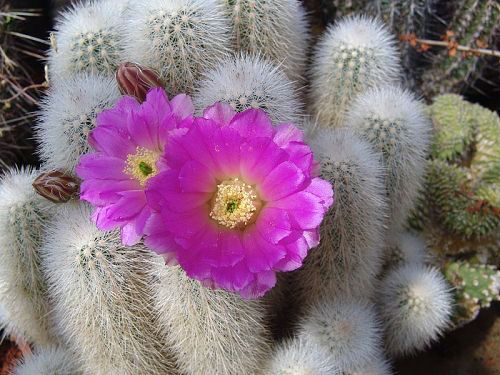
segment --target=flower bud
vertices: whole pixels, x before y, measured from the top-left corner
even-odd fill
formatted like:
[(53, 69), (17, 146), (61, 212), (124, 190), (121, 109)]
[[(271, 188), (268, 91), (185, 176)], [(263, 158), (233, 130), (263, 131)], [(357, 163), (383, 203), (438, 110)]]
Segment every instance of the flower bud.
[(64, 203), (77, 196), (79, 188), (79, 183), (77, 179), (60, 171), (55, 170), (53, 171), (45, 172), (39, 175), (34, 181), (32, 185), (37, 193), (47, 199), (55, 203)]
[(152, 88), (157, 87), (163, 87), (163, 84), (158, 74), (152, 70), (130, 62), (126, 62), (119, 65), (116, 75), (119, 88), (122, 94), (135, 97), (139, 102), (143, 102), (145, 100), (147, 92)]

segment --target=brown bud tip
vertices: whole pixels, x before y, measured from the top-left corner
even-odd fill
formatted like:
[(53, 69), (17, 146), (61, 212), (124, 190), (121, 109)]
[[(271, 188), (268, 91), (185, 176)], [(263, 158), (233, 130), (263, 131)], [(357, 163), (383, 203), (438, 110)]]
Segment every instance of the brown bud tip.
[(139, 102), (143, 102), (146, 98), (146, 95), (149, 90), (154, 87), (163, 87), (163, 84), (158, 74), (152, 70), (131, 62), (126, 62), (119, 65), (116, 75), (118, 85), (122, 94), (135, 97)]
[(47, 199), (55, 203), (64, 203), (77, 196), (79, 189), (79, 183), (77, 179), (60, 171), (55, 170), (55, 171), (44, 172), (35, 179), (32, 185), (37, 193)]

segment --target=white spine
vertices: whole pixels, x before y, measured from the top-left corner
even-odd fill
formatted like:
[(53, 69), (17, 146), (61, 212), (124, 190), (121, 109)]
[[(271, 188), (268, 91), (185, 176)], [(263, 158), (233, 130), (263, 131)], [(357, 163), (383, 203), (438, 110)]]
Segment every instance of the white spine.
[(90, 151), (88, 143), (88, 134), (96, 125), (96, 117), (99, 112), (108, 107), (112, 107), (120, 95), (117, 85), (114, 78), (97, 75), (78, 75), (65, 81), (57, 82), (50, 90), (43, 102), (40, 119), (36, 127), (36, 137), (39, 143), (39, 153), (46, 169), (59, 169), (68, 172), (74, 172), (74, 168), (78, 163), (80, 156)]
[(35, 193), (31, 185), (38, 174), (38, 170), (28, 169), (6, 171), (0, 182), (0, 326), (6, 335), (12, 334), (40, 347), (52, 344), (54, 339), (51, 333), (47, 316), (49, 308), (45, 293), (46, 289), (45, 281), (40, 269), (39, 247), (41, 246), (44, 226), (44, 222), (50, 214), (50, 202)]
[(232, 57), (221, 61), (219, 66), (205, 73), (204, 78), (200, 83), (193, 98), (194, 103), (199, 113), (205, 108), (217, 102), (225, 102), (229, 104), (238, 112), (251, 108), (259, 108), (267, 112), (274, 123), (290, 122), (299, 125), (303, 120), (303, 108), (292, 83), (278, 67), (261, 56), (254, 56), (243, 54), (236, 57)]
[(231, 42), (229, 21), (224, 12), (224, 6), (217, 0), (144, 0), (133, 2), (126, 13), (124, 24), (124, 39), (125, 51), (123, 55), (123, 60), (138, 63), (158, 71), (165, 82), (167, 92), (171, 95), (183, 92), (191, 93), (202, 72), (215, 67), (223, 57), (228, 56)]
[(424, 349), (433, 341), (437, 339), (448, 326), (452, 307), (452, 300), (449, 288), (441, 274), (436, 269), (415, 265), (406, 265), (394, 270), (386, 276), (380, 287), (380, 306), (381, 316), (385, 330), (387, 352), (393, 356), (407, 354)]
[(72, 354), (60, 347), (49, 347), (34, 351), (32, 355), (25, 357), (20, 361), (17, 364), (11, 375), (84, 375), (82, 374)]
[(322, 224), (320, 245), (309, 254), (301, 271), (297, 274), (296, 282), (302, 304), (307, 303), (326, 295), (339, 295), (370, 296), (375, 285), (373, 281), (380, 271), (383, 253), (384, 225), (386, 220), (387, 206), (383, 184), (383, 167), (375, 153), (371, 150), (370, 145), (360, 140), (348, 130), (323, 129), (317, 132), (311, 142), (316, 156), (321, 163), (321, 176), (334, 185), (335, 203), (326, 216)]
[(188, 278), (180, 267), (163, 267), (159, 268), (160, 285), (157, 289), (156, 304), (159, 320), (166, 342), (172, 349), (177, 358), (177, 362), (183, 374), (192, 375), (202, 374), (208, 375), (253, 374), (258, 372), (270, 349), (268, 339), (269, 332), (264, 322), (265, 307), (260, 300), (243, 300), (239, 295), (221, 290), (213, 290), (203, 286), (198, 281)]
[(226, 4), (227, 9), (231, 18), (237, 50), (262, 55), (280, 65), (291, 80), (302, 81), (304, 73), (307, 52), (308, 36), (308, 26), (305, 11), (300, 1), (294, 0), (223, 0)]
[(425, 170), (426, 158), (430, 140), (431, 124), (425, 115), (422, 103), (416, 100), (412, 94), (397, 87), (387, 86), (379, 88), (374, 88), (357, 97), (350, 110), (345, 121), (345, 126), (350, 128), (359, 136), (369, 142), (380, 155), (386, 169), (386, 187), (390, 203), (390, 225), (391, 231), (401, 230), (405, 223), (408, 215), (418, 197)]
[(107, 375), (112, 374), (135, 375), (170, 374), (174, 372), (171, 358), (157, 331), (154, 321), (152, 296), (148, 291), (154, 282), (147, 272), (152, 267), (153, 257), (149, 251), (140, 246), (131, 248), (122, 246), (119, 231), (103, 232), (98, 230), (90, 220), (90, 210), (82, 205), (66, 204), (58, 213), (57, 218), (47, 227), (47, 238), (41, 250), (43, 269), (48, 278), (49, 294), (53, 309), (51, 316), (57, 331), (70, 350), (78, 356), (79, 363), (85, 374)]
[(343, 19), (339, 22), (328, 28), (316, 46), (311, 71), (311, 87), (310, 98), (312, 105), (312, 110), (321, 125), (328, 127), (337, 127), (342, 125), (345, 114), (355, 96), (373, 87), (397, 82), (400, 74), (399, 63), (399, 56), (394, 37), (379, 20), (361, 16), (351, 16)]

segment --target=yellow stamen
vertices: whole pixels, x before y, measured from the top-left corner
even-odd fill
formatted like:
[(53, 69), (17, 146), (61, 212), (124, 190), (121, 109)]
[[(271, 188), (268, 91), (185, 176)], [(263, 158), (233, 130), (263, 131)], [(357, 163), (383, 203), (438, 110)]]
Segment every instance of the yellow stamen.
[(217, 191), (214, 197), (212, 209), (210, 213), (210, 217), (222, 225), (232, 229), (236, 227), (242, 228), (249, 224), (254, 217), (256, 212), (260, 207), (261, 203), (253, 187), (236, 178), (225, 180), (217, 186)]
[(130, 154), (127, 156), (126, 165), (124, 172), (133, 178), (139, 181), (142, 186), (144, 186), (147, 180), (157, 174), (157, 169), (156, 164), (159, 155), (155, 152), (141, 147), (137, 147), (135, 154)]

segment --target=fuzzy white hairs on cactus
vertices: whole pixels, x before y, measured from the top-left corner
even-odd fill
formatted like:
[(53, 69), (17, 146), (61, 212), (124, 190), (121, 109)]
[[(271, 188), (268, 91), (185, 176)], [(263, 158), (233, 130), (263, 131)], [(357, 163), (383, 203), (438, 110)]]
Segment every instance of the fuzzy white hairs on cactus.
[(229, 21), (224, 12), (224, 6), (217, 0), (144, 0), (131, 3), (130, 8), (126, 13), (124, 39), (125, 52), (123, 56), (123, 61), (132, 61), (154, 69), (158, 71), (166, 84), (166, 91), (172, 95), (181, 92), (192, 93), (195, 82), (204, 70), (214, 68), (222, 58), (228, 56), (230, 49), (231, 41)]
[(73, 356), (67, 351), (61, 347), (49, 347), (45, 348), (37, 349), (32, 355), (26, 356), (19, 361), (11, 375), (83, 375), (78, 366)]
[(394, 356), (412, 353), (425, 348), (441, 334), (448, 325), (451, 312), (452, 299), (449, 287), (438, 270), (417, 265), (405, 265), (394, 270), (387, 275), (380, 286), (380, 305), (381, 317), (384, 325), (387, 350), (389, 354)]
[(364, 301), (350, 298), (335, 298), (325, 295), (323, 299), (311, 307), (298, 324), (298, 337), (320, 346), (328, 351), (341, 371), (349, 373), (362, 368), (380, 358), (380, 348), (382, 344), (380, 324), (377, 318), (373, 307)]
[(354, 371), (348, 373), (344, 373), (344, 375), (391, 375), (392, 373), (391, 366), (388, 360), (384, 358), (384, 356), (381, 349), (379, 357), (377, 359), (369, 363), (364, 366), (362, 366)]
[(296, 124), (300, 124), (303, 120), (302, 106), (292, 83), (278, 67), (261, 56), (255, 56), (243, 54), (236, 57), (231, 57), (222, 61), (215, 69), (206, 72), (205, 76), (198, 86), (193, 101), (198, 111), (220, 101), (230, 104), (234, 110), (240, 112), (250, 108), (259, 108), (267, 112), (274, 123), (288, 122)]
[(90, 210), (80, 204), (67, 204), (58, 211), (56, 219), (47, 226), (46, 240), (41, 250), (43, 270), (47, 276), (49, 287), (49, 294), (53, 309), (51, 316), (56, 330), (71, 351), (78, 356), (79, 363), (85, 373), (102, 375), (113, 374), (134, 375), (149, 374), (175, 374), (171, 358), (158, 334), (152, 311), (153, 302), (148, 290), (153, 282), (148, 274), (148, 269), (152, 267), (152, 254), (141, 246), (133, 247), (125, 247), (121, 244), (119, 231), (103, 232), (97, 229), (90, 219)]
[(390, 205), (390, 228), (395, 231), (399, 230), (404, 226), (409, 212), (413, 207), (418, 196), (423, 179), (430, 139), (431, 123), (424, 114), (422, 104), (410, 93), (397, 87), (386, 86), (371, 89), (357, 97), (346, 117), (345, 126), (350, 128), (360, 137), (369, 142), (380, 155), (386, 168), (386, 187)]
[(333, 358), (326, 349), (312, 342), (299, 338), (294, 338), (280, 344), (273, 354), (271, 359), (263, 372), (264, 375), (307, 375), (311, 374), (318, 375), (340, 375), (342, 374), (335, 364)]
[(408, 232), (399, 232), (401, 233), (392, 234), (387, 236), (387, 240), (385, 254), (385, 267), (394, 268), (399, 266), (411, 264), (412, 265), (424, 265), (428, 259), (427, 260), (426, 245), (425, 240), (422, 235), (419, 235)]
[(44, 163), (45, 168), (62, 170), (73, 173), (81, 155), (89, 152), (90, 148), (88, 144), (88, 134), (96, 126), (96, 115), (105, 108), (111, 107), (120, 96), (117, 84), (114, 78), (101, 75), (86, 75), (77, 75), (65, 81), (56, 82), (43, 102), (40, 119), (36, 127), (36, 137), (39, 144), (39, 153)]
[(8, 170), (0, 180), (0, 308), (2, 312), (0, 316), (0, 327), (4, 329), (5, 334), (12, 334), (29, 342), (41, 347), (53, 343), (54, 339), (50, 333), (47, 315), (49, 310), (45, 294), (46, 286), (45, 281), (40, 269), (39, 248), (42, 242), (44, 222), (50, 214), (51, 206), (50, 202), (36, 194), (32, 187), (33, 180), (37, 177), (38, 171), (32, 169)]
[(258, 53), (280, 65), (291, 80), (301, 80), (304, 74), (307, 50), (308, 34), (308, 26), (305, 11), (300, 1), (296, 0), (224, 0), (232, 21), (233, 30), (237, 50), (252, 53)]
[(156, 311), (167, 343), (172, 349), (182, 373), (188, 375), (212, 375), (253, 374), (258, 372), (265, 357), (270, 351), (268, 330), (264, 322), (265, 308), (261, 300), (243, 300), (239, 295), (220, 290), (213, 290), (201, 285), (198, 281), (190, 279), (180, 267), (165, 267), (162, 263), (158, 269), (160, 284), (156, 289)]
[(313, 112), (321, 126), (332, 127), (337, 127), (342, 125), (345, 113), (356, 95), (370, 88), (397, 82), (400, 74), (399, 65), (399, 56), (394, 38), (386, 28), (379, 20), (361, 16), (351, 16), (343, 19), (328, 29), (319, 41), (315, 49), (311, 71), (311, 85), (310, 98)]
[(332, 183), (335, 188), (335, 204), (327, 214), (321, 228), (321, 241), (319, 247), (311, 251), (306, 260), (303, 269), (297, 274), (296, 282), (302, 304), (325, 295), (360, 295), (369, 296), (375, 287), (373, 282), (380, 270), (383, 255), (384, 225), (386, 221), (387, 205), (383, 183), (383, 166), (369, 144), (359, 139), (348, 129), (320, 129), (314, 136), (311, 143), (321, 164), (322, 177)]
[(101, 73), (113, 75), (119, 63), (122, 52), (120, 40), (122, 32), (120, 26), (120, 17), (126, 6), (126, 0), (107, 0), (95, 1), (84, 3), (78, 3), (67, 10), (63, 11), (56, 23), (56, 30), (52, 37), (53, 43), (49, 56), (49, 67), (50, 79), (54, 81), (64, 80), (70, 78), (77, 73)]

